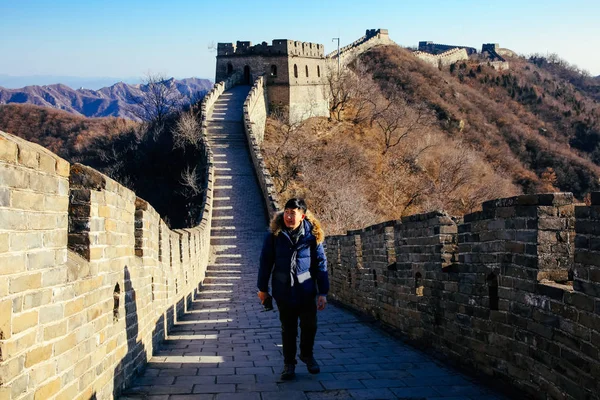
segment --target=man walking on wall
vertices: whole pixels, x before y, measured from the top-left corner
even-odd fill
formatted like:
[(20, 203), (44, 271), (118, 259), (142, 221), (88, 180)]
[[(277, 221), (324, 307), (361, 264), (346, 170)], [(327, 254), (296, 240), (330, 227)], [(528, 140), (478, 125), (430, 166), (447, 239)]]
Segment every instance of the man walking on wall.
[(318, 221), (308, 211), (304, 199), (292, 198), (285, 204), (284, 211), (277, 214), (270, 223), (270, 231), (265, 239), (260, 258), (260, 265), (258, 275), (258, 296), (263, 303), (269, 296), (269, 280), (272, 275), (272, 293), (278, 307), (282, 330), (282, 339), (284, 362), (284, 368), (281, 374), (281, 379), (286, 380), (293, 379), (295, 375), (296, 355), (296, 341), (299, 319), (301, 328), (299, 357), (307, 366), (308, 372), (315, 374), (320, 373), (320, 368), (313, 355), (313, 350), (317, 327), (317, 311), (325, 308), (329, 284), (326, 259), (323, 246), (324, 234)]

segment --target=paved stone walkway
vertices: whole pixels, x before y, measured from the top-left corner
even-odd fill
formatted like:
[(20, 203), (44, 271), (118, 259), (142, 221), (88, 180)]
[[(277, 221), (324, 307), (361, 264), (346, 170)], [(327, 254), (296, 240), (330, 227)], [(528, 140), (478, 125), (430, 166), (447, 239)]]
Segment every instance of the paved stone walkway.
[(203, 288), (186, 315), (178, 322), (161, 348), (149, 362), (146, 371), (121, 399), (176, 400), (243, 400), (368, 399), (439, 399), (452, 400), (483, 399), (503, 399), (487, 389), (397, 340), (361, 322), (349, 312), (331, 305), (319, 314), (319, 326), (315, 346), (315, 355), (321, 364), (321, 374), (309, 375), (303, 363), (298, 363), (296, 380), (282, 383), (278, 378), (282, 367), (280, 330), (277, 311), (263, 312), (256, 296), (256, 270), (262, 241), (267, 229), (266, 215), (247, 149), (241, 121), (241, 107), (250, 87), (237, 87), (221, 96), (210, 114), (209, 138), (214, 154), (216, 171), (215, 196), (211, 244), (213, 252)]

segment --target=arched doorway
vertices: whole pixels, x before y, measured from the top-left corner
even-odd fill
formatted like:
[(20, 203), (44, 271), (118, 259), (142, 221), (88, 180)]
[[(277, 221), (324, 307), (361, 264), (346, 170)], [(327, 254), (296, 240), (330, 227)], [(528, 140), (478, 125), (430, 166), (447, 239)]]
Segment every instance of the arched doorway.
[(251, 79), (250, 68), (247, 64), (244, 68), (244, 84), (249, 85), (251, 84)]

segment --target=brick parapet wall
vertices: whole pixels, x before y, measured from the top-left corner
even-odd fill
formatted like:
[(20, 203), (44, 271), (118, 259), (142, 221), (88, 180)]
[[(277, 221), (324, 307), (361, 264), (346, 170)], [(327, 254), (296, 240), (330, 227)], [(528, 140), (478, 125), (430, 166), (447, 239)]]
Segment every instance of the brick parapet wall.
[(452, 64), (458, 61), (468, 60), (469, 58), (467, 51), (463, 48), (454, 48), (443, 53), (435, 55), (421, 51), (417, 51), (413, 52), (413, 55), (431, 65), (437, 68), (439, 65), (446, 66)]
[(269, 218), (272, 219), (275, 213), (280, 210), (278, 195), (271, 176), (266, 165), (260, 149), (261, 144), (264, 138), (264, 134), (268, 105), (264, 76), (260, 76), (255, 81), (244, 103), (243, 110), (244, 128), (248, 143), (251, 158), (258, 181), (262, 192)]
[(396, 45), (396, 43), (389, 38), (388, 31), (387, 29), (372, 29), (367, 30), (366, 34), (352, 43), (339, 49), (339, 55), (337, 49), (326, 56), (326, 58), (333, 60), (340, 58), (340, 62), (347, 65), (359, 55), (374, 47), (382, 45)]
[(373, 316), (420, 345), (434, 348), (457, 363), (498, 379), (534, 398), (598, 399), (600, 368), (599, 348), (600, 332), (600, 193), (591, 207), (575, 206), (570, 192), (553, 194), (521, 196), (484, 203), (482, 211), (454, 219), (442, 212), (413, 216), (380, 224), (342, 236), (327, 237), (326, 244), (332, 285), (331, 297), (357, 310)]
[(212, 166), (208, 167), (209, 177), (203, 218), (197, 228), (171, 231), (152, 207), (129, 190), (93, 169), (77, 164), (72, 165), (41, 147), (0, 131), (0, 399), (88, 399), (95, 395), (99, 399), (113, 398), (142, 369), (157, 343), (164, 339), (166, 330), (177, 318), (203, 278), (208, 261), (212, 202)]
[(477, 49), (471, 47), (465, 46), (460, 46), (443, 44), (439, 44), (430, 42), (423, 41), (419, 43), (418, 51), (419, 51), (431, 54), (436, 54), (440, 55), (441, 54), (453, 50), (457, 48), (462, 49), (469, 55), (477, 53)]

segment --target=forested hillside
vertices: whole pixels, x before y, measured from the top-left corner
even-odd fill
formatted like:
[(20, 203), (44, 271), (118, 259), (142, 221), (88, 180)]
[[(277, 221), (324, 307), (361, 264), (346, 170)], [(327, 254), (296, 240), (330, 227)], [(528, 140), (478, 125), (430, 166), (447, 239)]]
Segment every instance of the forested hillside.
[(71, 114), (67, 112), (39, 106), (23, 104), (0, 105), (0, 130), (19, 136), (25, 139), (39, 144), (67, 160), (77, 160), (77, 158), (84, 149), (88, 149), (97, 138), (104, 136), (112, 137), (129, 129), (134, 129), (140, 125), (139, 123), (121, 118), (87, 118)]
[(206, 162), (206, 154), (200, 135), (200, 126), (198, 121), (199, 103), (184, 109), (171, 109), (165, 113), (153, 113), (151, 118), (141, 123), (119, 118), (85, 118), (49, 108), (27, 105), (11, 105), (0, 105), (0, 130), (16, 135), (45, 147), (72, 163), (79, 162), (97, 169), (131, 189), (140, 197), (150, 202), (172, 228), (195, 227), (201, 214)]
[(374, 49), (362, 55), (349, 71), (331, 75), (330, 85), (333, 101), (331, 119), (310, 119), (294, 127), (274, 118), (270, 121), (263, 147), (269, 167), (282, 196), (303, 195), (324, 220), (331, 233), (364, 227), (368, 224), (435, 209), (444, 209), (453, 214), (461, 214), (477, 210), (483, 200), (515, 194), (554, 191), (572, 191), (582, 202), (590, 192), (599, 189), (600, 139), (598, 93), (598, 82), (558, 59), (530, 58), (510, 58), (510, 70), (496, 71), (476, 57), (441, 69), (429, 66), (414, 57), (408, 50), (393, 45)]

